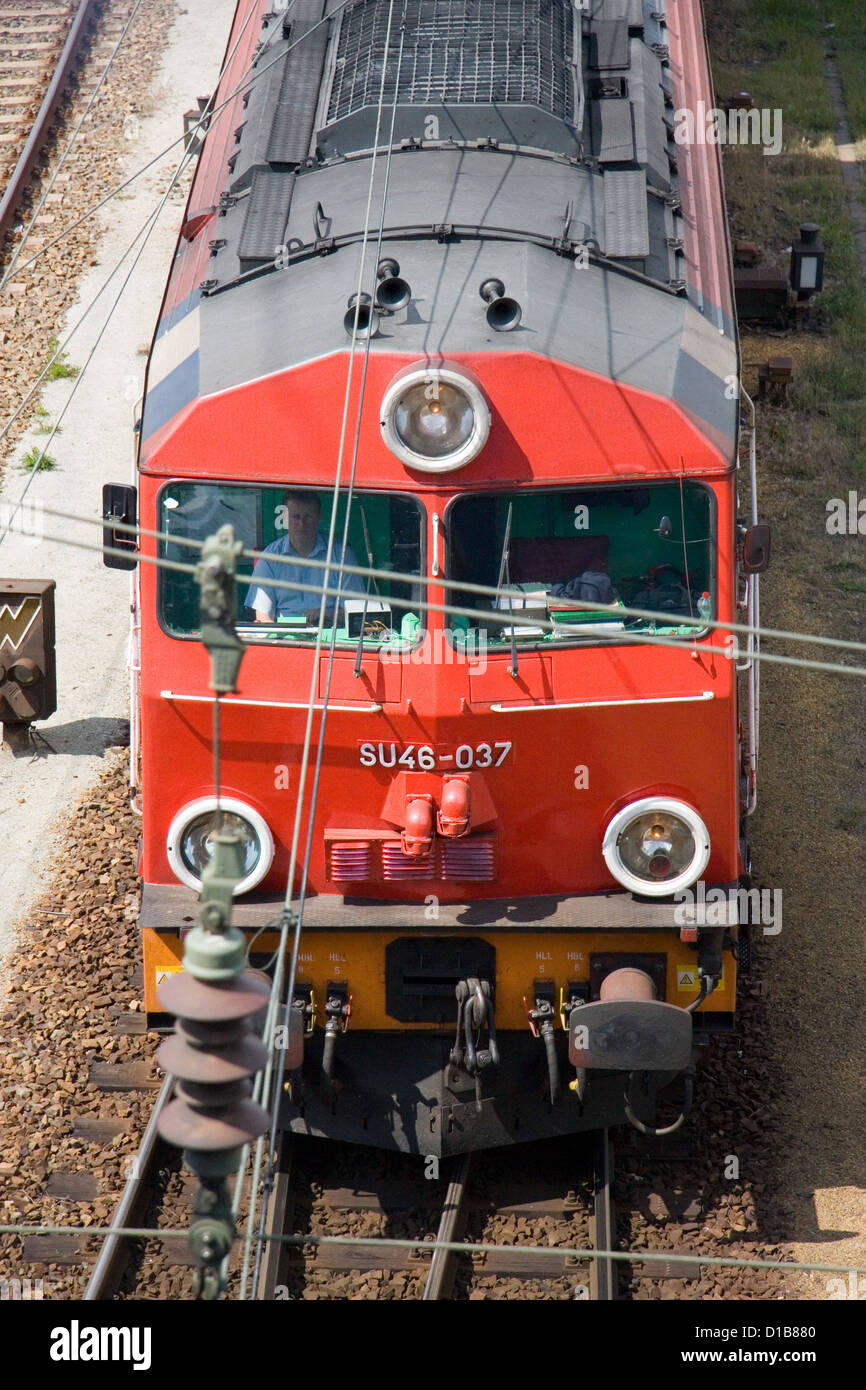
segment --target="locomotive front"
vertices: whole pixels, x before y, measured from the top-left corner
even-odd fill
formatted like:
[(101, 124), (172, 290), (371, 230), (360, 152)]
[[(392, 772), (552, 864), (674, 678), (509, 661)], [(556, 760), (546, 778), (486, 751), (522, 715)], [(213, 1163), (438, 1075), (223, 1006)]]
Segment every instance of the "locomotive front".
[[(739, 884), (748, 865), (742, 824), (753, 794), (749, 750), (741, 745), (735, 648), (707, 625), (737, 619), (737, 351), (717, 150), (675, 146), (670, 111), (711, 95), (698, 2), (679, 5), (676, 34), (641, 0), (450, 3), (368, 1), (339, 6), (297, 2), (287, 21), (262, 9), (260, 33), (245, 45), (240, 12), (224, 91), (252, 82), (214, 120), (204, 146), (149, 366), (139, 464), (141, 525), (168, 537), (150, 555), (195, 561), (191, 547), (228, 520), (249, 551), (238, 593), (246, 651), (237, 694), (221, 702), (221, 811), (244, 841), (245, 871), (233, 912), (263, 962), (272, 954), (295, 841), (303, 926), (292, 1005), (305, 1017), (304, 1063), (287, 1088), (284, 1121), (303, 1132), (443, 1154), (631, 1120), (651, 1130), (666, 1086), (686, 1106), (695, 1049), (734, 1019)], [(143, 564), (140, 580), (140, 745), (132, 751), (143, 803), (145, 1006), (157, 1024), (156, 986), (178, 967), (216, 822), (207, 659), (199, 641), (197, 588), (189, 575)]]

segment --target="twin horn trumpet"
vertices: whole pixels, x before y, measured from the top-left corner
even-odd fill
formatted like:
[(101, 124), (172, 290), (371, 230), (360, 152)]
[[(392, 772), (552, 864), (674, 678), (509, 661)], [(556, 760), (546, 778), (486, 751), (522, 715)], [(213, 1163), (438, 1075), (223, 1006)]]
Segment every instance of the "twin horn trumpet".
[[(361, 340), (373, 337), (379, 331), (380, 315), (395, 313), (409, 304), (412, 297), (410, 285), (400, 277), (400, 265), (394, 258), (385, 258), (379, 262), (377, 269), (378, 282), (375, 299), (368, 293), (352, 294), (349, 299), (347, 311), (343, 320), (345, 330), (350, 337), (354, 333), (357, 306), (357, 335)], [(486, 318), (489, 327), (496, 332), (511, 332), (521, 324), (522, 308), (518, 301), (506, 295), (504, 283), (495, 277), (481, 282), (478, 292), (487, 305)]]
[(410, 284), (399, 276), (399, 263), (392, 258), (385, 258), (379, 262), (377, 269), (378, 284), (374, 301), (368, 293), (353, 294), (349, 297), (347, 311), (343, 319), (345, 331), (351, 337), (354, 330), (357, 304), (357, 337), (363, 339), (374, 337), (378, 330), (381, 315), (394, 313), (408, 305), (412, 298)]

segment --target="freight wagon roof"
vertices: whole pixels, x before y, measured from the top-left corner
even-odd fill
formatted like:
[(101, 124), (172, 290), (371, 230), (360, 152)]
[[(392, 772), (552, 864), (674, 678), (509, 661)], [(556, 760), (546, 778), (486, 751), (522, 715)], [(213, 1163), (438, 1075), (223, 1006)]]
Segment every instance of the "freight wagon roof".
[[(243, 88), (213, 123), (198, 170), (150, 364), (143, 436), (153, 437), (190, 401), (346, 348), (343, 314), (358, 283), (383, 66), (385, 95), (370, 219), (373, 245), (378, 235), (391, 119), (394, 131), (382, 230), (382, 255), (396, 256), (414, 297), (408, 308), (385, 320), (371, 350), (410, 355), (531, 351), (673, 399), (728, 458), (733, 456), (738, 404), (728, 384), (738, 368), (718, 149), (673, 143), (674, 110), (712, 99), (698, 0), (679, 0), (665, 21), (660, 0), (584, 0), (583, 10), (566, 0), (405, 0), (395, 0), (388, 35), (389, 0), (296, 0), (287, 17), (266, 12), (266, 0), (257, 0), (255, 16), (240, 5), (231, 42), (235, 49), (219, 96)], [(524, 310), (519, 330), (496, 334), (488, 328), (477, 286), (498, 277)], [(368, 250), (364, 284), (374, 288), (373, 249)], [(196, 213), (207, 219), (194, 235)]]

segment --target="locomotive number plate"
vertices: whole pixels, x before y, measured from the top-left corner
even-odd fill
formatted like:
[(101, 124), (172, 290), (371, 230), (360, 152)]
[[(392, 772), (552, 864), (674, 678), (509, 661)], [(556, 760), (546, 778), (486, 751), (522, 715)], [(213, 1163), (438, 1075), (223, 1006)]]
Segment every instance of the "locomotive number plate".
[(511, 741), (501, 741), (493, 743), (463, 744), (456, 747), (451, 746), (435, 747), (429, 744), (409, 744), (404, 746), (394, 742), (359, 742), (359, 758), (363, 767), (382, 767), (404, 770), (445, 772), (456, 770), (462, 771), (500, 767), (509, 757), (513, 746)]

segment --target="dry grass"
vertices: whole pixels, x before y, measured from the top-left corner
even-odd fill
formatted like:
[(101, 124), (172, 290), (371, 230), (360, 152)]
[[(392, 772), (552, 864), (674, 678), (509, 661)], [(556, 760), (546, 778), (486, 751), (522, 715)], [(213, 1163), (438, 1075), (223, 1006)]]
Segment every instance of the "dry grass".
[[(732, 236), (758, 242), (765, 262), (787, 267), (786, 249), (801, 219), (818, 222), (827, 248), (825, 291), (818, 299), (811, 329), (785, 335), (743, 334), (746, 389), (756, 386), (754, 365), (775, 354), (794, 357), (794, 379), (788, 408), (758, 411), (758, 473), (761, 517), (773, 524), (773, 565), (762, 586), (762, 620), (768, 626), (863, 639), (866, 584), (866, 537), (827, 535), (827, 502), (854, 490), (866, 497), (866, 301), (833, 138), (834, 119), (824, 80), (825, 22), (835, 22), (840, 64), (854, 137), (866, 135), (866, 65), (860, 0), (729, 0), (706, 7), (717, 94), (751, 89), (757, 103), (783, 111), (784, 146), (777, 158), (753, 149), (725, 149), (724, 164)], [(758, 811), (750, 829), (759, 881), (783, 890), (784, 924), (780, 936), (759, 942), (757, 956), (768, 1003), (768, 1033), (757, 1045), (768, 1048), (788, 1082), (773, 1115), (777, 1156), (772, 1181), (795, 1254), (802, 1259), (866, 1260), (866, 1207), (862, 1194), (863, 1034), (862, 905), (866, 892), (866, 809), (864, 805), (866, 681), (765, 665), (762, 670), (762, 737)], [(814, 1297), (827, 1297), (824, 1276), (816, 1276)]]

